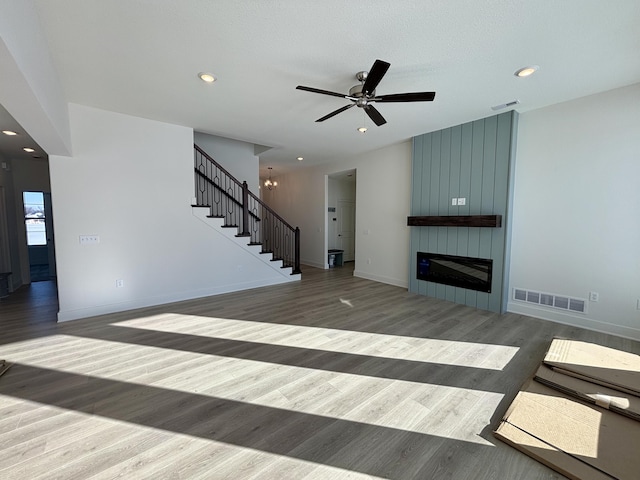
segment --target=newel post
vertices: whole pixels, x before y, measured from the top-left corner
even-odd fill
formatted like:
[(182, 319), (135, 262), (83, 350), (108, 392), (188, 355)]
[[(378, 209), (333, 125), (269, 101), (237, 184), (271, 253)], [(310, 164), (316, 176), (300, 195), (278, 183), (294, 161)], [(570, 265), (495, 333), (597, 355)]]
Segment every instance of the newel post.
[(294, 269), (292, 273), (295, 274), (299, 274), (301, 273), (300, 264), (300, 231), (299, 227), (296, 227), (295, 232), (295, 250)]
[(242, 189), (242, 206), (243, 210), (242, 215), (242, 231), (241, 235), (246, 236), (250, 236), (249, 227), (249, 201), (248, 203), (249, 194), (248, 196), (249, 191), (247, 182), (243, 180)]

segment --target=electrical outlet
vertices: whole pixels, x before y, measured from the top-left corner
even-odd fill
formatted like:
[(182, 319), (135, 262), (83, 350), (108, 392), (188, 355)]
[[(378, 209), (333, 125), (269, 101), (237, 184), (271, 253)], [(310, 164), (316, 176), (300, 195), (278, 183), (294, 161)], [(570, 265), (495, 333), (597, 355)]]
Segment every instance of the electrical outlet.
[(599, 300), (599, 293), (595, 292), (590, 292), (589, 295), (589, 300), (592, 302), (598, 302)]
[(458, 200), (460, 199), (456, 198), (452, 198), (452, 202), (451, 205), (453, 206), (457, 206), (458, 204)]
[(124, 287), (124, 283), (122, 279), (117, 279), (116, 282), (116, 288), (120, 288)]
[(466, 198), (458, 198), (458, 204), (459, 206), (463, 206), (466, 205)]

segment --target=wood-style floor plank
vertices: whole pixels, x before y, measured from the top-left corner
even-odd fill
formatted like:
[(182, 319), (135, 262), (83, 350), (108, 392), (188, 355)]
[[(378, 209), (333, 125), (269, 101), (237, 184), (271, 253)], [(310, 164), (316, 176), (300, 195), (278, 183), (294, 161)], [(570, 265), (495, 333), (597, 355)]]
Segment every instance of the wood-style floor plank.
[(410, 293), (404, 289), (353, 277), (353, 264), (328, 270), (305, 268), (301, 282), (240, 292), (56, 324), (57, 302), (54, 282), (37, 282), (0, 301), (0, 357), (15, 364), (0, 380), (0, 478), (7, 479), (332, 479), (550, 479), (563, 477), (493, 438), (492, 432), (523, 382), (533, 373), (554, 336), (574, 338), (640, 354), (638, 342), (513, 314), (500, 315)]

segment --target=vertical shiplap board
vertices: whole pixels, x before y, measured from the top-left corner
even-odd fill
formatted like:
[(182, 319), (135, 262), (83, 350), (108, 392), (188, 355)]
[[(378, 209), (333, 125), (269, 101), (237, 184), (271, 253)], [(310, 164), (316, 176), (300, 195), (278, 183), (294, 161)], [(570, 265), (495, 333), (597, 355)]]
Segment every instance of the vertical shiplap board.
[[(422, 175), (423, 165), (422, 156), (423, 136), (413, 137), (412, 148), (412, 170), (411, 211), (411, 215), (416, 215), (415, 211), (421, 211), (422, 185)], [(409, 290), (413, 292), (418, 292), (418, 283), (416, 277), (417, 273), (416, 256), (414, 255), (409, 257)], [(421, 234), (420, 229), (410, 228), (410, 252), (415, 252), (420, 251), (420, 242)]]
[[(451, 154), (451, 129), (446, 129), (441, 132), (440, 145), (440, 176), (439, 180), (440, 188), (438, 203), (438, 212), (447, 211), (450, 204), (449, 195), (450, 172)], [(444, 227), (437, 227), (437, 234), (438, 238), (437, 245), (437, 253), (446, 253), (449, 240), (448, 235), (451, 229)], [(447, 294), (451, 287), (439, 284), (437, 286), (437, 298), (447, 298)]]
[[(500, 116), (501, 120), (498, 137), (498, 150), (501, 156), (508, 145), (510, 145), (510, 153), (506, 162), (501, 162), (507, 166), (506, 171), (502, 173), (506, 177), (505, 184), (506, 191), (504, 193), (507, 199), (503, 221), (503, 227), (505, 230), (502, 247), (504, 252), (503, 259), (503, 263), (500, 264), (503, 272), (502, 281), (502, 289), (504, 292), (500, 309), (501, 312), (506, 312), (509, 299), (508, 291), (510, 282), (511, 251), (513, 208), (515, 184), (515, 164), (511, 159), (516, 159), (517, 140), (518, 124), (519, 120), (518, 115), (514, 113), (513, 117), (507, 119)], [(510, 123), (510, 132), (507, 133), (507, 128)]]
[(514, 134), (517, 124), (517, 114), (508, 115), (504, 114), (497, 116), (495, 157), (494, 210), (503, 215), (502, 229), (491, 229), (492, 240), (490, 257), (493, 261), (494, 274), (492, 280), (492, 292), (502, 292), (501, 296), (493, 294), (489, 298), (489, 305), (488, 310), (506, 312), (506, 303), (504, 299), (509, 297), (505, 289), (509, 288), (506, 279), (507, 232), (509, 209), (508, 210), (510, 186), (511, 159), (515, 154), (514, 144), (516, 139)]
[[(430, 164), (428, 205), (426, 211), (431, 212), (427, 215), (437, 215), (438, 208), (438, 204), (440, 185), (440, 145), (441, 131), (433, 133), (430, 137), (430, 145), (429, 166)], [(437, 228), (430, 228), (425, 232), (428, 238), (427, 247), (429, 252), (437, 251)], [(437, 285), (431, 282), (427, 282), (427, 296), (437, 296)]]
[[(506, 212), (513, 123), (514, 111), (420, 136), (414, 138), (412, 215), (464, 215), (497, 214), (502, 215), (504, 225)], [(412, 227), (410, 291), (492, 311), (501, 311), (502, 307), (505, 236), (505, 228), (435, 227)], [(492, 293), (484, 293), (417, 280), (415, 264), (417, 251), (493, 259)], [(451, 198), (466, 198), (466, 206), (451, 206)]]
[[(448, 208), (448, 215), (456, 215), (459, 207), (451, 205), (451, 199), (460, 197), (461, 155), (462, 133), (462, 126), (457, 126), (450, 129), (451, 135), (450, 134), (449, 185), (447, 204)], [(458, 248), (458, 228), (445, 228), (448, 232), (448, 243), (444, 253), (451, 255), (456, 255)], [(452, 302), (456, 302), (456, 294), (459, 289), (455, 287), (447, 286), (445, 299)]]

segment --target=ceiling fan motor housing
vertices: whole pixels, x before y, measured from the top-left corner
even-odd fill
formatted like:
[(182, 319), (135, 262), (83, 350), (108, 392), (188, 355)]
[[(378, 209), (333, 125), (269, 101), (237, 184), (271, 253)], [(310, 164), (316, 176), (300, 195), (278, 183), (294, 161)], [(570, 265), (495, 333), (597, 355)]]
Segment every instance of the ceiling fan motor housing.
[[(363, 84), (352, 86), (349, 91), (349, 96), (358, 98), (365, 97), (365, 95), (363, 92)], [(375, 90), (370, 93), (371, 97), (375, 96)]]

